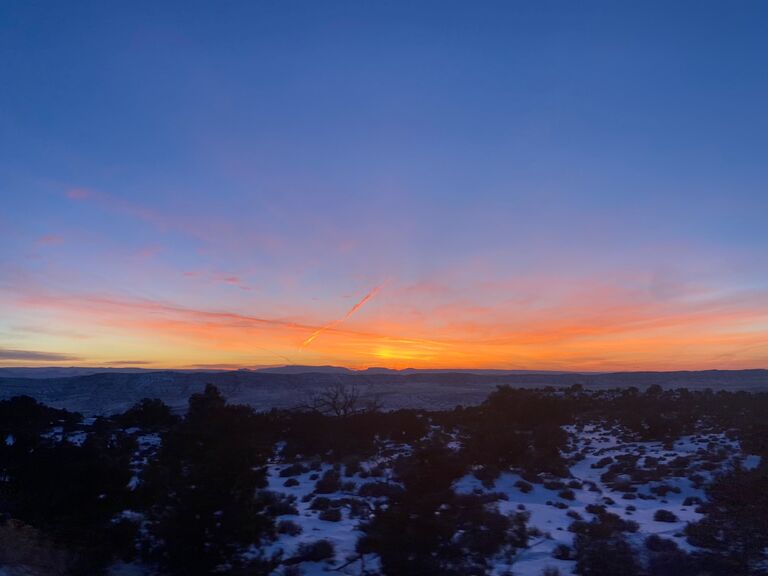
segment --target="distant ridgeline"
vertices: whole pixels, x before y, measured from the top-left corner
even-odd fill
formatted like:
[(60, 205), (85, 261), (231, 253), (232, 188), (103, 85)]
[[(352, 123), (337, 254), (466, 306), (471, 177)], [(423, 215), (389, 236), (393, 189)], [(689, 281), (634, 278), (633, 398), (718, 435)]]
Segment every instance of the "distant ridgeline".
[(93, 415), (114, 413), (125, 410), (143, 398), (158, 398), (175, 410), (184, 410), (190, 394), (201, 392), (207, 383), (214, 383), (229, 401), (249, 405), (258, 410), (296, 407), (307, 395), (339, 382), (358, 387), (364, 397), (376, 398), (384, 409), (414, 408), (439, 410), (479, 404), (499, 385), (523, 388), (568, 387), (576, 385), (589, 389), (602, 389), (635, 387), (642, 389), (655, 385), (668, 389), (688, 388), (694, 390), (768, 391), (768, 369), (653, 372), (581, 373), (490, 371), (446, 371), (373, 369), (357, 371), (333, 367), (290, 366), (275, 369), (224, 371), (155, 371), (135, 369), (57, 368), (0, 368), (0, 399), (21, 395), (28, 395), (48, 405)]

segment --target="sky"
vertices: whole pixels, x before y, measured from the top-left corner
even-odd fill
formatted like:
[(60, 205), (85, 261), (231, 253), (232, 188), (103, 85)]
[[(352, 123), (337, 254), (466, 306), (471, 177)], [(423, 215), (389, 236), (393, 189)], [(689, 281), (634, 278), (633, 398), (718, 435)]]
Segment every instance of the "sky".
[(35, 2), (13, 0), (0, 3), (0, 366), (59, 365), (238, 368), (292, 364), (330, 364), (350, 367), (596, 370), (653, 370), (768, 367), (768, 5), (764, 2), (464, 1)]

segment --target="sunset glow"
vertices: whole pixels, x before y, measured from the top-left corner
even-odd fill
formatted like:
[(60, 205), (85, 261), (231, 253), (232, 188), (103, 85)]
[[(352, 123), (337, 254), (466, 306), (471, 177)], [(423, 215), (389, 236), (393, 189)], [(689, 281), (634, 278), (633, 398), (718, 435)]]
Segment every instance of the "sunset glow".
[[(687, 26), (689, 19), (706, 18), (678, 8), (606, 5), (601, 13), (564, 7), (559, 17), (528, 5), (447, 6), (437, 14), (403, 4), (349, 5), (349, 10), (271, 10), (268, 3), (245, 3), (202, 19), (192, 6), (181, 15), (158, 7), (151, 26), (127, 4), (118, 15), (94, 6), (87, 21), (71, 6), (18, 7), (14, 27), (0, 32), (9, 55), (0, 64), (4, 86), (0, 104), (0, 366), (41, 365), (249, 368), (289, 364), (406, 368), (483, 368), (605, 371), (767, 367), (768, 363), (768, 165), (764, 125), (768, 86), (755, 55), (768, 51), (768, 41), (753, 20), (734, 15), (729, 27)], [(649, 23), (667, 22), (649, 37)]]

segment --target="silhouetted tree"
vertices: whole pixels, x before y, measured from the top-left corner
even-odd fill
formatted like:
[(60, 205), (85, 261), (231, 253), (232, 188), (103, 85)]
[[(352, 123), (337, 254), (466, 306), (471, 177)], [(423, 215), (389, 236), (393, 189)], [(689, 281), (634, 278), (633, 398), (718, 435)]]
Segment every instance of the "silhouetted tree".
[[(161, 543), (154, 551), (153, 557), (171, 574), (209, 574), (223, 567), (242, 567), (243, 561), (238, 553), (247, 545), (269, 540), (274, 534), (274, 520), (265, 511), (265, 501), (256, 497), (258, 489), (265, 485), (264, 461), (271, 450), (271, 444), (253, 434), (256, 417), (251, 409), (241, 406), (229, 406), (214, 385), (208, 385), (203, 393), (191, 396), (187, 416), (165, 435), (158, 460), (147, 472), (146, 494), (152, 505), (152, 527), (154, 535)], [(268, 568), (271, 563), (259, 564), (259, 570)]]

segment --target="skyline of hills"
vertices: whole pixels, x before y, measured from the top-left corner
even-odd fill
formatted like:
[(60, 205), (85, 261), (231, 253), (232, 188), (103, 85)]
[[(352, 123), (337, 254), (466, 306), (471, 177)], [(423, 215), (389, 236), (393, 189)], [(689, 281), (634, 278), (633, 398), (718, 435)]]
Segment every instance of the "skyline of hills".
[(290, 373), (241, 370), (216, 372), (204, 371), (159, 371), (122, 369), (84, 373), (71, 372), (51, 377), (41, 377), (40, 369), (0, 369), (0, 400), (20, 395), (28, 395), (48, 405), (93, 415), (114, 413), (128, 408), (144, 398), (159, 398), (176, 411), (185, 411), (189, 395), (202, 391), (207, 383), (214, 383), (229, 401), (251, 406), (258, 410), (296, 408), (309, 397), (339, 383), (359, 388), (362, 398), (377, 398), (384, 409), (416, 408), (421, 409), (445, 409), (479, 404), (499, 385), (523, 388), (567, 387), (577, 385), (596, 390), (633, 387), (643, 389), (656, 384), (664, 388), (680, 388), (740, 391), (768, 391), (768, 369), (657, 372), (577, 373), (485, 373), (413, 371), (402, 373), (377, 373), (330, 371)]

